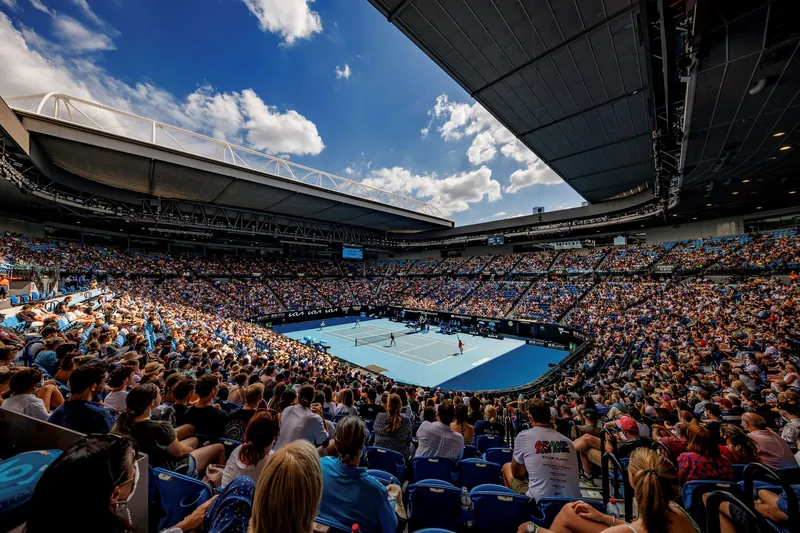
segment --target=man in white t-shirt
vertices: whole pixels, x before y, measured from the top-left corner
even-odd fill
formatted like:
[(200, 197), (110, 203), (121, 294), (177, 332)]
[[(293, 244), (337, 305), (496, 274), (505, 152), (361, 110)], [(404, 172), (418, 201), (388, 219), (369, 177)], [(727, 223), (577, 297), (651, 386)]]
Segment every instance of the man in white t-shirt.
[(549, 406), (540, 399), (528, 400), (528, 416), (532, 428), (522, 431), (516, 438), (512, 461), (504, 465), (502, 470), (505, 484), (516, 492), (538, 500), (545, 497), (581, 497), (579, 485), (579, 470), (575, 448), (570, 440), (550, 427), (551, 415)]

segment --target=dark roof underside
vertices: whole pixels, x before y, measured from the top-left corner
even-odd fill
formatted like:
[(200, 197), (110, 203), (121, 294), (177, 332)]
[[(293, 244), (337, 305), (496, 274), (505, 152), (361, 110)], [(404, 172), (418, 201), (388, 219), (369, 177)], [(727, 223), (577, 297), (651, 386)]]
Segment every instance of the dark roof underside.
[(370, 0), (370, 2), (448, 73), (470, 94), (589, 202), (598, 202), (653, 181), (649, 90), (644, 48), (640, 30), (638, 0)]

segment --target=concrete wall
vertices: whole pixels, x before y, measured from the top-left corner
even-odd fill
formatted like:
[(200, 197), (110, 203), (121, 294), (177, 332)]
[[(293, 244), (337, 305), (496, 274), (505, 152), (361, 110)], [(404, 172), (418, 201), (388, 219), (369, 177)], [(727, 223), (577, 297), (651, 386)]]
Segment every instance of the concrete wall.
[(23, 234), (23, 235), (34, 238), (43, 238), (45, 235), (44, 228), (44, 224), (6, 217), (0, 217), (0, 233), (10, 232)]
[(693, 223), (681, 224), (670, 226), (663, 226), (646, 230), (646, 243), (652, 244), (710, 237), (717, 237), (740, 234), (744, 232), (744, 225), (742, 217), (731, 217), (733, 218), (718, 219)]

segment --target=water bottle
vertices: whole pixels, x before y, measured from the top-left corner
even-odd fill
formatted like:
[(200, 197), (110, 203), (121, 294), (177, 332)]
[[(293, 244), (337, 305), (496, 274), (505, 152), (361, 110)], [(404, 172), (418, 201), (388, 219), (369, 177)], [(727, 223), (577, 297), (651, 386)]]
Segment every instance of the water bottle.
[[(460, 495), (461, 502), (461, 506), (463, 511), (468, 511), (472, 508), (471, 499), (468, 489), (466, 487), (462, 487), (461, 496)], [(472, 527), (472, 520), (466, 520), (467, 527)]]
[(607, 505), (607, 514), (617, 520), (619, 519), (620, 515), (619, 509), (616, 502), (615, 498), (609, 498), (609, 501)]

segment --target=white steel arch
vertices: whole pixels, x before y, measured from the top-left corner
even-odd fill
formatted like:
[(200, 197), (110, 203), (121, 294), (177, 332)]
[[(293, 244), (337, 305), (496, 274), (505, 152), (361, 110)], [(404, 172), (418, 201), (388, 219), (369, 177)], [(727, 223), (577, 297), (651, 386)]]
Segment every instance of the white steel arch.
[(4, 98), (11, 108), (91, 128), (132, 139), (242, 167), (255, 172), (263, 173), (302, 183), (307, 185), (444, 219), (444, 215), (434, 206), (423, 201), (365, 185), (362, 183), (243, 147), (90, 101), (55, 92)]

